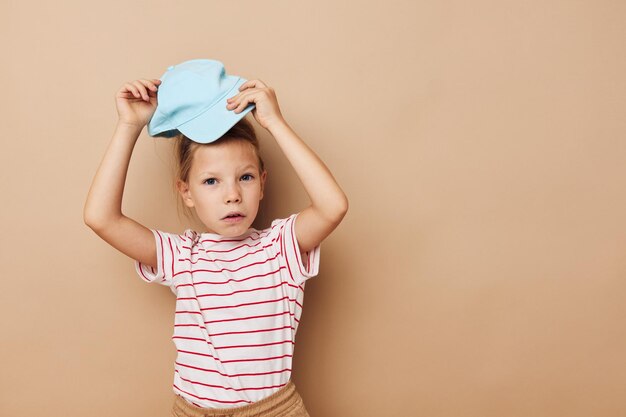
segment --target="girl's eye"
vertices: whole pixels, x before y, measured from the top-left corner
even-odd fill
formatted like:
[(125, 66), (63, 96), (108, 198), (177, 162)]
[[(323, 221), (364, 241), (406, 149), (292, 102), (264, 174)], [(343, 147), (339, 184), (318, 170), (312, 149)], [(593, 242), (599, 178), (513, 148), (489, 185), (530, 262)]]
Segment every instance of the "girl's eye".
[(250, 180), (254, 179), (252, 178), (254, 177), (250, 174), (244, 174), (242, 177), (242, 178), (246, 177), (250, 177)]
[(215, 178), (210, 178), (208, 179), (207, 179), (203, 182), (206, 183), (207, 183), (208, 181), (209, 185), (213, 185), (215, 183), (210, 181), (215, 181)]

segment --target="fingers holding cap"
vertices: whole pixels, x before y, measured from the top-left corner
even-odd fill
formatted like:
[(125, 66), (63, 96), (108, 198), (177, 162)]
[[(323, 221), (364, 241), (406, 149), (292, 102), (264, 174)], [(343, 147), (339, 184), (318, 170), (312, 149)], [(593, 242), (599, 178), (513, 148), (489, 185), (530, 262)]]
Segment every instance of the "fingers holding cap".
[(140, 79), (136, 81), (140, 83), (144, 86), (155, 92), (157, 91), (157, 87), (154, 82), (154, 80)]
[(267, 88), (266, 84), (259, 79), (251, 79), (253, 80), (248, 80), (242, 84), (239, 88), (239, 91), (242, 91), (247, 88), (255, 88), (253, 87), (260, 88)]

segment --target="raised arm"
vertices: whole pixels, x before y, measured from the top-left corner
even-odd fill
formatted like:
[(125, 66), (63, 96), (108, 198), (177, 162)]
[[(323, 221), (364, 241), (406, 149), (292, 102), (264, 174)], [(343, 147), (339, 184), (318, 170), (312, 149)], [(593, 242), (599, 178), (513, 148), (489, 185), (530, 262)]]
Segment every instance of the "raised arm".
[(274, 137), (295, 170), (311, 201), (311, 205), (300, 212), (296, 219), (294, 227), (297, 240), (302, 254), (311, 250), (321, 243), (340, 223), (348, 210), (348, 199), (325, 164), (314, 152), (295, 132), (286, 122), (271, 126), (269, 131)]
[(311, 205), (300, 212), (297, 217), (294, 228), (299, 247), (303, 254), (313, 249), (323, 241), (340, 223), (348, 210), (348, 202), (347, 197), (335, 180), (330, 171), (322, 161), (293, 130), (282, 117), (274, 90), (259, 80), (248, 80), (239, 88), (241, 92), (229, 100), (228, 108), (236, 112), (243, 110), (249, 103), (254, 102), (256, 107), (252, 112), (257, 122), (272, 134), (299, 177), (311, 201)]
[(154, 235), (149, 229), (123, 214), (121, 210), (125, 180), (133, 150), (140, 133), (156, 108), (156, 88), (152, 89), (153, 94), (142, 88), (144, 81), (150, 89), (150, 82), (146, 80), (126, 84), (116, 95), (118, 110), (120, 117), (113, 136), (92, 182), (84, 208), (84, 221), (95, 233), (112, 246), (128, 256), (149, 266), (156, 267), (157, 261)]

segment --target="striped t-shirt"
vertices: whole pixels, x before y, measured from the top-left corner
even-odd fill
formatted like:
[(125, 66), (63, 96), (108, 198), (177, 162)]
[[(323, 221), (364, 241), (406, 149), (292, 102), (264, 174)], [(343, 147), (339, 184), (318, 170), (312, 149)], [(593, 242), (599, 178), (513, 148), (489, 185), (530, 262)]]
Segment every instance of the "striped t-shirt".
[(261, 400), (277, 391), (290, 380), (296, 333), (303, 306), (305, 281), (318, 274), (320, 251), (319, 245), (305, 254), (306, 259), (302, 259), (295, 235), (296, 213), (284, 219), (275, 219), (269, 228), (260, 231), (252, 228), (239, 237), (231, 238), (212, 233), (199, 233), (189, 229), (180, 235), (152, 229), (156, 242), (157, 262), (156, 270), (135, 260), (136, 272), (146, 281), (169, 286), (176, 296), (176, 308), (172, 340), (178, 350), (174, 368), (173, 391), (191, 403), (204, 408), (222, 408), (237, 407)]

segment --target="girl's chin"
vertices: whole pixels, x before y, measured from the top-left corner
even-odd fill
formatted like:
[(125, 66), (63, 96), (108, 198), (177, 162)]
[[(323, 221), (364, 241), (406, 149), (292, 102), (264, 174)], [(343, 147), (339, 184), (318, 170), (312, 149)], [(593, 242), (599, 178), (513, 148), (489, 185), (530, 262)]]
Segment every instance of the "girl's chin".
[(222, 224), (219, 230), (220, 234), (226, 237), (236, 237), (244, 234), (249, 228), (246, 221), (241, 221), (233, 224), (228, 224), (226, 225)]
[(220, 235), (226, 238), (236, 238), (245, 234), (247, 230), (247, 229), (244, 230), (235, 232), (231, 231), (228, 233), (224, 233)]

